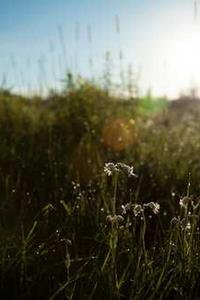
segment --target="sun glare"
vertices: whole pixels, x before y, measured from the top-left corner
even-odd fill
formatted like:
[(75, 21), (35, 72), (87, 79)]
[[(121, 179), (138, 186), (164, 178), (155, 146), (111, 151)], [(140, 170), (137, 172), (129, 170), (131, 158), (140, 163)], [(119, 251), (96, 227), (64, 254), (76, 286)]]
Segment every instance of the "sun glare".
[(189, 26), (183, 28), (185, 29), (181, 31), (174, 32), (170, 39), (165, 42), (165, 45), (163, 50), (164, 54), (164, 61), (163, 65), (164, 73), (163, 73), (165, 78), (167, 91), (165, 91), (169, 94), (175, 94), (175, 92), (183, 92), (191, 88), (200, 89), (200, 26)]

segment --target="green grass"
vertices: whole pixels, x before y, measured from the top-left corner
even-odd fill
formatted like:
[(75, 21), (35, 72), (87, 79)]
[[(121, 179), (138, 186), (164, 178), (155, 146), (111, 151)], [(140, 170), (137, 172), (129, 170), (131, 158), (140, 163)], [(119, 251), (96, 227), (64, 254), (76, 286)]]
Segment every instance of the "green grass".
[[(0, 95), (0, 229), (1, 234), (0, 257), (0, 282), (2, 299), (178, 299), (199, 299), (200, 260), (199, 206), (200, 174), (199, 154), (200, 148), (200, 128), (197, 116), (186, 114), (183, 122), (175, 117), (168, 108), (164, 99), (153, 99), (149, 96), (142, 99), (127, 99), (123, 101), (98, 87), (86, 82), (72, 87), (59, 94), (52, 93), (46, 100), (39, 97), (29, 99), (3, 92)], [(111, 173), (109, 177), (103, 170), (106, 162), (113, 162)], [(128, 166), (133, 166), (137, 177), (130, 175)]]

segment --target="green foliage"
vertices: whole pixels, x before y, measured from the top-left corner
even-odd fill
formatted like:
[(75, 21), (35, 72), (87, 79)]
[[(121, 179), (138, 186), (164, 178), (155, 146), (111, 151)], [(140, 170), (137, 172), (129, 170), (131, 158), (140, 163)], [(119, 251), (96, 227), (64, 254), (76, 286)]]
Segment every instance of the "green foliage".
[(167, 108), (168, 104), (167, 105), (167, 100), (164, 98), (155, 98), (150, 95), (152, 94), (147, 94), (147, 95), (140, 99), (138, 107), (138, 112), (142, 114), (143, 115), (151, 115), (159, 112)]
[[(160, 99), (154, 100), (150, 95), (142, 99), (119, 99), (98, 87), (82, 79), (75, 81), (69, 76), (66, 88), (61, 94), (52, 93), (45, 99), (34, 97), (30, 99), (4, 92), (0, 94), (0, 228), (2, 240), (0, 248), (0, 275), (1, 295), (3, 299), (152, 299), (195, 299), (199, 296), (200, 256), (199, 210), (200, 166), (199, 162), (200, 140), (198, 116), (186, 112), (182, 119), (177, 120), (176, 113), (167, 106), (165, 100)], [(112, 170), (104, 169), (105, 162), (114, 162), (108, 166)], [(121, 162), (134, 166), (134, 174), (132, 168)]]

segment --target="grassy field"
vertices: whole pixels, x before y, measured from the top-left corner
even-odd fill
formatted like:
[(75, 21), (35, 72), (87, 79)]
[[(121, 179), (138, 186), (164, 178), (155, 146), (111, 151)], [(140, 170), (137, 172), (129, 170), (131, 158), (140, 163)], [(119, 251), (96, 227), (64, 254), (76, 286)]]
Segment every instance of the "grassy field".
[(155, 99), (148, 95), (140, 99), (134, 98), (121, 99), (88, 82), (83, 82), (58, 94), (52, 92), (46, 99), (36, 96), (29, 99), (1, 90), (0, 97), (0, 229), (1, 234), (0, 253), (0, 281), (1, 299), (117, 299), (188, 299), (200, 299), (200, 234), (199, 230), (200, 190), (200, 125), (198, 108), (193, 111), (175, 109), (164, 99)]

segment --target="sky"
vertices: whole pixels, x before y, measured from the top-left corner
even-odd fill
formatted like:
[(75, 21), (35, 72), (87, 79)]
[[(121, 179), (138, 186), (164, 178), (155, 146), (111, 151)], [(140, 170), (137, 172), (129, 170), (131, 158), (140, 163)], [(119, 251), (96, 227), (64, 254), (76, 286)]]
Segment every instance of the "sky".
[[(51, 88), (62, 88), (67, 71), (71, 71), (75, 75), (79, 75), (101, 81), (104, 74), (109, 67), (112, 76), (113, 83), (127, 82), (132, 80), (138, 83), (140, 94), (145, 94), (149, 89), (157, 96), (177, 97), (181, 93), (187, 93), (191, 88), (200, 89), (200, 1), (196, 0), (196, 6), (193, 0), (61, 0), (55, 1), (51, 0), (0, 0), (0, 87), (9, 88), (17, 92), (26, 93), (43, 92)], [(106, 64), (106, 53), (109, 53), (109, 59)]]

